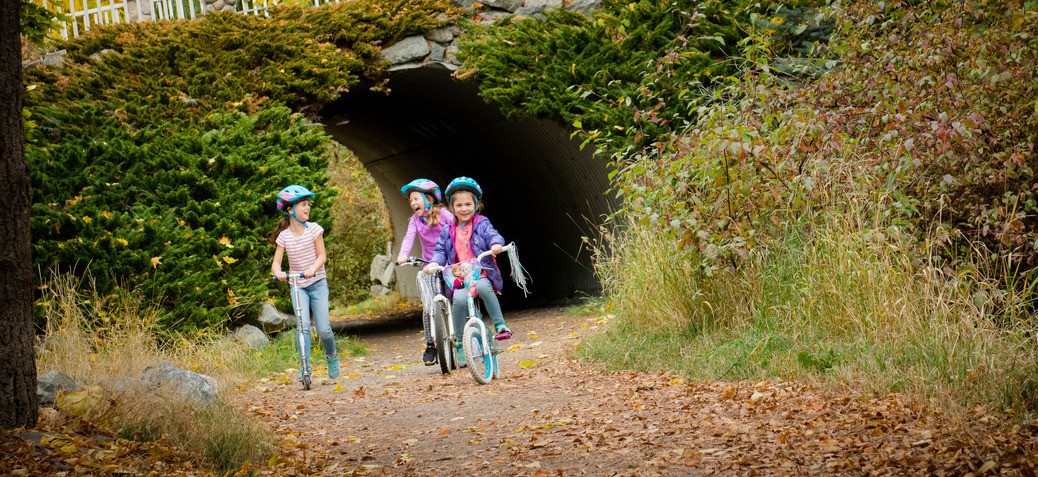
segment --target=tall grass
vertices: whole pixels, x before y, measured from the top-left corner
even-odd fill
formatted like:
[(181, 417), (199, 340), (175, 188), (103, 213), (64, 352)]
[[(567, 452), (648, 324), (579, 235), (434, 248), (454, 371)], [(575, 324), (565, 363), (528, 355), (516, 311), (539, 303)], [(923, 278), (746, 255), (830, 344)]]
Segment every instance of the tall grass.
[(851, 211), (850, 215), (832, 215), (809, 233), (791, 231), (779, 245), (753, 254), (738, 266), (708, 276), (698, 251), (679, 248), (645, 227), (632, 227), (613, 239), (610, 256), (601, 256), (598, 265), (615, 319), (607, 332), (589, 338), (581, 348), (583, 354), (618, 368), (649, 369), (669, 368), (697, 379), (752, 379), (774, 376), (853, 386), (864, 391), (905, 392), (920, 399), (960, 407), (983, 404), (1030, 413), (1038, 412), (1038, 328), (1026, 296), (1015, 294), (1006, 284), (981, 281), (980, 274), (956, 273), (935, 266), (931, 250), (904, 236), (897, 228), (863, 221)]
[(92, 291), (86, 283), (70, 276), (58, 276), (50, 281), (37, 305), (43, 310), (46, 326), (37, 347), (38, 372), (58, 370), (85, 384), (100, 385), (104, 397), (76, 412), (80, 416), (130, 439), (149, 440), (164, 438), (176, 446), (201, 457), (203, 464), (220, 472), (241, 468), (244, 464), (262, 462), (273, 452), (275, 439), (270, 431), (224, 402), (202, 403), (184, 396), (175, 388), (146, 386), (140, 378), (145, 368), (167, 360), (178, 367), (210, 375), (218, 381), (220, 391), (226, 393), (265, 372), (264, 360), (242, 343), (206, 334), (197, 336), (160, 339), (153, 326), (157, 322), (156, 311), (134, 294), (124, 293), (103, 297)]

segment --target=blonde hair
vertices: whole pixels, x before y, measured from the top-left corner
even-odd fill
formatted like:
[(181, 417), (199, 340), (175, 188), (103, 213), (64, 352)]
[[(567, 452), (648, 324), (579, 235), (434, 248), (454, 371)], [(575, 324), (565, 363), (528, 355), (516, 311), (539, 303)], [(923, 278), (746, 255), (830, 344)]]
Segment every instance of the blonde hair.
[(427, 225), (433, 227), (439, 225), (441, 217), (440, 211), (446, 208), (442, 203), (437, 202), (432, 205), (425, 219)]

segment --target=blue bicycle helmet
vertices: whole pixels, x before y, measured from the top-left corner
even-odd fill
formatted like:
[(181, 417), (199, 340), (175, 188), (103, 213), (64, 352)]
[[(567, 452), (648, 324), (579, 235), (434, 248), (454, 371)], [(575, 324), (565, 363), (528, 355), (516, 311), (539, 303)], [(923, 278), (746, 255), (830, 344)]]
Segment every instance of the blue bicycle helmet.
[(481, 200), (482, 194), (482, 190), (478, 183), (474, 179), (464, 176), (460, 176), (451, 181), (447, 187), (445, 193), (449, 203), (453, 205), (452, 195), (456, 192), (461, 191), (470, 191), (474, 196), (476, 204)]
[(296, 203), (305, 199), (311, 198), (316, 195), (305, 187), (298, 185), (290, 185), (280, 191), (277, 195), (277, 209), (281, 211), (286, 215), (305, 225), (305, 222), (299, 220), (295, 215), (293, 207)]

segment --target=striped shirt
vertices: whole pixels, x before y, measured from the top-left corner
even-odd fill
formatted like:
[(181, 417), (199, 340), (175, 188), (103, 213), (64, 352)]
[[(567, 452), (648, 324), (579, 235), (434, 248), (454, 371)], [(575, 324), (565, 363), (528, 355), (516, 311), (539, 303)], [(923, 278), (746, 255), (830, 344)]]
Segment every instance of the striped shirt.
[[(304, 272), (317, 261), (317, 255), (315, 242), (323, 233), (324, 229), (316, 223), (307, 221), (307, 225), (302, 235), (297, 236), (291, 232), (291, 228), (284, 229), (276, 239), (276, 244), (283, 247), (289, 262), (290, 274)], [(300, 279), (298, 283), (300, 287), (306, 287), (326, 277), (325, 267), (322, 265), (313, 278)]]

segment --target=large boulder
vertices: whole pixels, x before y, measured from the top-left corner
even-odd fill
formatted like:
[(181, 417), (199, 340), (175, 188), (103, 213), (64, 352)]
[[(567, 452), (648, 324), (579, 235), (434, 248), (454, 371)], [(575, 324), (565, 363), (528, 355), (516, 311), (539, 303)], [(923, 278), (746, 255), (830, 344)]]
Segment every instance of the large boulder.
[(167, 362), (162, 362), (157, 365), (146, 368), (141, 379), (146, 384), (158, 387), (169, 386), (178, 391), (184, 397), (197, 400), (203, 403), (214, 403), (218, 398), (218, 384), (216, 380), (209, 376), (181, 369)]
[(247, 344), (252, 348), (259, 348), (264, 346), (270, 341), (266, 334), (261, 330), (254, 326), (246, 324), (237, 329), (234, 333), (235, 338)]
[(379, 281), (384, 273), (387, 266), (391, 263), (388, 255), (380, 255), (375, 256), (372, 260), (370, 271), (370, 279), (373, 281)]
[(276, 333), (295, 326), (295, 318), (294, 314), (290, 314), (279, 311), (272, 305), (268, 303), (264, 303), (259, 316), (257, 320), (264, 333)]
[(399, 42), (384, 49), (382, 52), (383, 57), (392, 65), (396, 65), (424, 60), (423, 59), (431, 52), (428, 42), (423, 35), (416, 35), (404, 39)]

